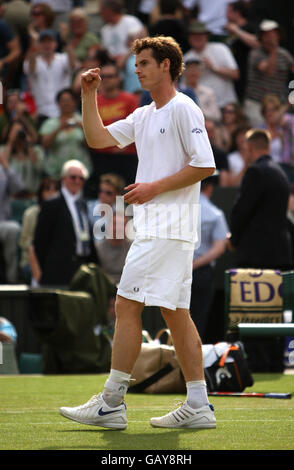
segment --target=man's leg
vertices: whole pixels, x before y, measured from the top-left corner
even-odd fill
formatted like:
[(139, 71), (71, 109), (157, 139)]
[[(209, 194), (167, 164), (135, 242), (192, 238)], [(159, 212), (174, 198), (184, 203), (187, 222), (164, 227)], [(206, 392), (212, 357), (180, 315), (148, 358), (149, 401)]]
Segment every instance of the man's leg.
[(201, 340), (193, 321), (188, 310), (184, 309), (170, 310), (161, 307), (162, 314), (171, 334), (179, 363), (186, 381), (187, 382), (191, 381), (204, 380), (203, 362), (202, 353)]
[(115, 331), (112, 352), (111, 370), (102, 393), (94, 396), (85, 404), (74, 408), (64, 407), (60, 408), (60, 413), (65, 417), (83, 424), (87, 424), (117, 429), (125, 429), (127, 425), (126, 408), (123, 400), (128, 388), (132, 370), (140, 351), (142, 340), (142, 326), (141, 313), (143, 308), (143, 304), (117, 296), (116, 303), (116, 318)]
[(204, 376), (202, 349), (202, 343), (194, 323), (188, 310), (184, 309), (178, 309), (174, 311), (162, 308), (161, 312), (170, 331), (179, 363), (186, 381), (187, 391), (187, 399), (178, 409), (161, 417), (151, 418), (151, 425), (155, 427), (176, 428), (192, 428), (196, 429), (209, 428), (214, 428), (216, 424), (213, 407), (209, 404)]
[(141, 315), (143, 307), (142, 303), (127, 299), (118, 295), (116, 299), (115, 310), (116, 314), (115, 331), (113, 341), (111, 367), (110, 374), (105, 384), (103, 395), (105, 401), (109, 406), (113, 407), (117, 406), (123, 402), (125, 394), (128, 388), (132, 370), (140, 352), (142, 340), (142, 319)]

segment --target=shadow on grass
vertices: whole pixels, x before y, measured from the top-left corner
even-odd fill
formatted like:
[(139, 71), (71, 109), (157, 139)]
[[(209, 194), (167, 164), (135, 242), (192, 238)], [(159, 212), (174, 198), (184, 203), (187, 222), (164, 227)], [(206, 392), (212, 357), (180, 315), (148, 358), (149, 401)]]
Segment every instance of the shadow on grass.
[[(117, 431), (110, 429), (101, 429), (74, 429), (58, 431), (58, 432), (68, 434), (75, 433), (98, 433), (102, 442), (91, 445), (87, 444), (85, 445), (81, 442), (81, 446), (73, 445), (66, 446), (66, 449), (71, 450), (77, 449), (92, 450), (175, 450), (179, 450), (179, 436), (185, 434), (194, 434), (205, 430), (185, 429), (171, 429), (167, 430), (163, 429), (156, 429), (151, 428), (150, 432), (143, 432), (131, 434), (125, 431)], [(42, 450), (61, 450), (65, 448), (56, 446), (53, 448), (47, 447)]]

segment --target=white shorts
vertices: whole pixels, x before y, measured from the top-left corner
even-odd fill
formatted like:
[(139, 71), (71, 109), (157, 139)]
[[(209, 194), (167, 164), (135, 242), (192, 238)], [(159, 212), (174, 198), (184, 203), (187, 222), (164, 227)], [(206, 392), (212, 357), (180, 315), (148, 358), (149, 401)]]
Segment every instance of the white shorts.
[(128, 253), (118, 289), (117, 294), (126, 298), (143, 303), (148, 306), (158, 306), (173, 310), (178, 308), (189, 309), (190, 305), (194, 244), (190, 242), (170, 239), (136, 239), (132, 244)]

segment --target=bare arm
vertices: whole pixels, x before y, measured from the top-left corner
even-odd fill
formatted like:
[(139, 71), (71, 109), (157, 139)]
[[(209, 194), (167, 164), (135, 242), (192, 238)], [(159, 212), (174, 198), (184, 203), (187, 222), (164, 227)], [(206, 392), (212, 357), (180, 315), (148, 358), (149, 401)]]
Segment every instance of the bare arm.
[(86, 139), (88, 146), (94, 148), (99, 149), (118, 145), (118, 142), (112, 136), (104, 125), (98, 110), (97, 99), (97, 92), (100, 86), (101, 80), (100, 73), (100, 69), (91, 69), (81, 75), (82, 105), (82, 110), (83, 126)]
[(226, 239), (222, 240), (218, 240), (214, 241), (210, 249), (204, 254), (198, 258), (195, 259), (193, 263), (193, 270), (199, 268), (208, 264), (217, 259), (225, 252), (226, 248)]
[(152, 199), (158, 195), (169, 191), (176, 190), (192, 185), (213, 174), (216, 168), (208, 168), (194, 167), (190, 165), (187, 165), (177, 173), (151, 183), (137, 183), (129, 185), (125, 189), (130, 190), (124, 197), (125, 201), (130, 204), (142, 204)]

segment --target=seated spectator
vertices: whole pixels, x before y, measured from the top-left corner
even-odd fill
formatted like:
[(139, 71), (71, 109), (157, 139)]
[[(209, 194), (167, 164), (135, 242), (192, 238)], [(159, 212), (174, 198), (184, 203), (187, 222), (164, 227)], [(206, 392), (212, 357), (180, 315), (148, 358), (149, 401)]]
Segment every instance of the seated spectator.
[(85, 166), (78, 160), (70, 160), (64, 164), (61, 175), (61, 191), (58, 197), (43, 202), (39, 213), (34, 236), (33, 247), (40, 271), (34, 272), (34, 266), (32, 266), (33, 277), (35, 281), (41, 285), (56, 286), (68, 286), (74, 274), (83, 263), (98, 262), (92, 239), (92, 230), (88, 218), (86, 204), (82, 197), (82, 193), (85, 181), (88, 177), (88, 172)]
[(252, 127), (260, 127), (263, 123), (263, 118), (261, 112), (261, 103), (265, 95), (270, 94), (274, 94), (280, 99), (283, 104), (287, 101), (287, 91), (289, 79), (289, 73), (294, 73), (294, 59), (288, 50), (280, 47), (280, 27), (275, 21), (269, 20), (263, 20), (259, 26), (259, 37), (261, 45), (260, 47), (251, 51), (249, 55), (248, 70), (248, 78), (245, 96), (244, 106), (244, 110), (249, 122)]
[(226, 41), (230, 48), (236, 60), (240, 73), (239, 79), (234, 82), (237, 95), (240, 103), (243, 103), (247, 81), (248, 56), (250, 51), (260, 46), (260, 44), (256, 34), (256, 29), (254, 24), (252, 24), (248, 18), (249, 14), (249, 4), (245, 1), (231, 1), (227, 6), (227, 20), (226, 29), (229, 34), (229, 36)]
[(200, 78), (199, 83), (209, 87), (213, 89), (215, 93), (217, 105), (221, 108), (230, 103), (237, 102), (237, 98), (234, 87), (234, 81), (239, 78), (239, 72), (237, 64), (229, 48), (225, 44), (209, 41), (209, 31), (205, 24), (195, 21), (190, 24), (188, 31), (188, 39), (191, 49), (184, 54), (184, 62), (195, 60), (201, 61), (204, 67)]
[(78, 62), (81, 63), (88, 57), (92, 50), (95, 51), (100, 48), (99, 43), (98, 36), (92, 32), (88, 30), (88, 24), (89, 22), (87, 13), (81, 8), (75, 8), (69, 15), (69, 28), (67, 34), (63, 35), (63, 40), (65, 44), (70, 44), (74, 50), (75, 57)]
[(4, 140), (9, 124), (14, 120), (21, 121), (26, 128), (29, 129), (34, 142), (37, 142), (38, 134), (36, 128), (36, 123), (33, 116), (30, 112), (29, 108), (27, 104), (24, 100), (20, 90), (7, 90), (4, 97), (3, 112), (0, 116), (0, 141)]
[(260, 127), (266, 129), (270, 132), (271, 137), (270, 150), (270, 154), (273, 160), (278, 163), (281, 163), (282, 159), (283, 141), (283, 136), (282, 119), (285, 109), (280, 100), (277, 96), (273, 95), (266, 95), (262, 101), (261, 109), (261, 113), (264, 118), (264, 125)]
[(16, 195), (22, 198), (31, 198), (35, 196), (40, 184), (44, 170), (44, 151), (42, 147), (34, 142), (34, 135), (31, 134), (30, 129), (26, 128), (22, 121), (12, 120), (7, 130), (4, 145), (0, 146), (0, 151), (4, 156), (6, 160), (10, 162), (10, 167), (18, 174), (23, 184), (22, 192)]
[[(123, 195), (124, 189), (126, 185), (124, 179), (120, 175), (113, 173), (109, 173), (101, 175), (99, 187), (97, 195), (97, 199), (89, 200), (87, 205), (88, 207), (88, 215), (92, 225), (97, 227), (97, 221), (103, 214), (98, 214), (101, 205), (106, 204), (115, 210), (116, 198)], [(104, 230), (105, 233), (105, 227)]]
[(18, 36), (17, 37), (8, 23), (3, 17), (5, 6), (5, 2), (2, 0), (0, 2), (0, 39), (1, 37), (0, 46), (0, 78), (2, 85), (10, 88), (17, 85), (15, 82), (15, 76), (17, 68), (19, 64), (19, 60), (21, 56), (21, 49)]
[(196, 326), (202, 341), (204, 340), (206, 327), (208, 322), (209, 310), (213, 300), (214, 290), (214, 269), (217, 259), (226, 251), (226, 237), (229, 230), (227, 224), (224, 213), (210, 201), (214, 189), (214, 185), (217, 184), (217, 176), (213, 176), (205, 179), (201, 182), (200, 204), (201, 208), (201, 246), (194, 251), (193, 272), (193, 277), (191, 293), (191, 303), (190, 308), (191, 316)]
[(57, 43), (55, 30), (43, 30), (40, 34), (37, 46), (32, 46), (29, 50), (24, 65), (24, 72), (27, 77), (31, 91), (36, 103), (39, 127), (43, 121), (50, 117), (56, 117), (60, 114), (56, 100), (56, 96), (59, 91), (63, 89), (71, 86), (72, 76), (75, 65), (75, 58), (72, 49), (68, 46), (67, 52), (61, 53), (56, 52)]
[(74, 92), (70, 88), (61, 90), (57, 95), (56, 100), (59, 112), (57, 117), (51, 118), (44, 121), (40, 129), (41, 142), (46, 151), (46, 157), (45, 170), (48, 175), (55, 179), (59, 179), (63, 165), (68, 160), (73, 158), (81, 161), (86, 167), (89, 173), (92, 169), (92, 166), (89, 152), (85, 142), (84, 132), (83, 132), (81, 115), (76, 110), (76, 100)]
[(200, 61), (196, 60), (191, 60), (186, 62), (184, 75), (185, 77), (185, 84), (194, 90), (198, 100), (199, 105), (204, 115), (205, 119), (212, 120), (218, 122), (221, 118), (221, 112), (216, 102), (215, 94), (213, 89), (199, 83), (199, 81), (201, 74), (201, 65)]
[(31, 271), (29, 259), (29, 250), (32, 244), (38, 215), (43, 201), (54, 198), (58, 193), (59, 183), (55, 180), (45, 177), (42, 181), (37, 193), (37, 204), (34, 204), (26, 209), (23, 215), (23, 218), (20, 235), (18, 243), (21, 250), (20, 268), (21, 268), (24, 281), (27, 283), (31, 283)]
[(247, 121), (243, 113), (242, 107), (236, 103), (228, 103), (222, 110), (222, 114), (223, 118), (217, 128), (217, 138), (218, 146), (224, 150), (228, 152), (233, 150), (232, 145), (232, 137), (235, 130), (246, 125)]
[(217, 181), (220, 186), (228, 186), (229, 166), (228, 168), (227, 152), (226, 152), (218, 146), (217, 138), (216, 125), (214, 121), (206, 119), (205, 122), (205, 126), (207, 131), (208, 137), (210, 141), (214, 156), (216, 167), (217, 172), (218, 170), (218, 176)]
[(126, 238), (125, 231), (125, 226), (127, 222), (127, 218), (123, 215), (113, 213), (111, 222), (108, 224), (107, 235), (104, 239), (97, 242), (95, 240), (95, 245), (101, 265), (101, 267), (109, 276), (116, 285), (119, 283), (127, 254), (131, 244), (131, 241)]
[(20, 231), (20, 227), (18, 223), (11, 219), (10, 198), (16, 193), (20, 192), (23, 187), (21, 179), (10, 166), (8, 159), (0, 151), (0, 242), (5, 264), (5, 282), (15, 284), (18, 280), (18, 248), (17, 244)]
[(112, 60), (116, 60), (128, 53), (128, 35), (137, 33), (145, 27), (140, 20), (135, 16), (124, 13), (124, 2), (121, 0), (100, 0), (100, 15), (104, 23), (101, 29), (101, 44), (108, 52)]
[(247, 155), (246, 134), (250, 127), (240, 127), (235, 130), (232, 137), (232, 146), (235, 150), (228, 154), (229, 176), (227, 186), (239, 187), (240, 186), (246, 170), (247, 168)]
[(148, 27), (150, 37), (151, 36), (158, 36), (162, 35), (167, 36), (171, 36), (179, 43), (184, 54), (189, 49), (189, 45), (187, 40), (186, 29), (182, 16), (182, 6), (180, 0), (158, 0), (159, 11), (160, 15), (158, 19)]
[[(138, 107), (138, 100), (136, 96), (130, 93), (124, 91), (120, 88), (121, 80), (118, 69), (115, 63), (106, 64), (101, 67), (101, 86), (97, 98), (100, 115), (105, 126), (109, 125), (114, 122), (125, 118)], [(117, 146), (99, 150), (93, 149), (92, 154), (96, 182), (95, 187), (95, 193), (100, 176), (104, 173), (119, 173), (125, 180), (127, 185), (134, 182), (138, 163), (136, 148), (134, 144), (132, 144), (120, 150)]]

